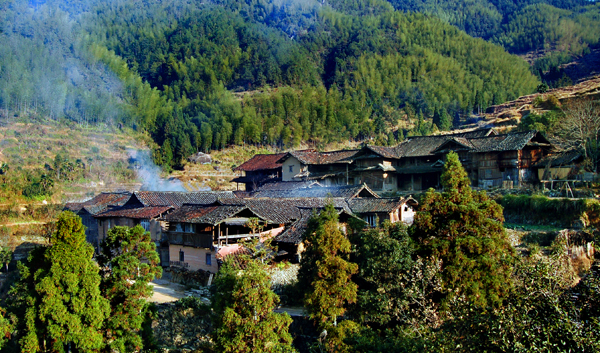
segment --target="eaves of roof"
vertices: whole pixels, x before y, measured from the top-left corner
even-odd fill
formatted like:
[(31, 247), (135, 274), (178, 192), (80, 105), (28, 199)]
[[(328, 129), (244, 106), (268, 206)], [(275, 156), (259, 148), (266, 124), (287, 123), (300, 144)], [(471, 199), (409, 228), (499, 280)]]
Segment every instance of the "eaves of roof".
[(271, 170), (275, 170), (279, 169), (283, 166), (280, 161), (287, 153), (281, 153), (277, 154), (259, 154), (255, 155), (250, 159), (232, 170), (237, 171), (243, 171), (250, 172), (248, 171)]
[(157, 206), (155, 207), (149, 207), (133, 208), (119, 209), (107, 211), (99, 214), (94, 217), (98, 218), (121, 218), (144, 219), (152, 219), (160, 216), (173, 208), (170, 206)]

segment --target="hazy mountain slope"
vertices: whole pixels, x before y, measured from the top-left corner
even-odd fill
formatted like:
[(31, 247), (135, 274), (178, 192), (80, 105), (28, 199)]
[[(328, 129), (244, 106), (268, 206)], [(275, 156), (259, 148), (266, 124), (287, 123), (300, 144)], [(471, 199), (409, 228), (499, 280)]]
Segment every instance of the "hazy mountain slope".
[[(292, 7), (280, 6), (268, 2), (228, 3), (218, 5), (192, 5), (178, 9), (171, 3), (150, 3), (145, 7), (125, 6), (104, 11), (96, 22), (104, 44), (121, 56), (149, 83), (160, 90), (176, 106), (173, 118), (160, 119), (149, 129), (163, 149), (160, 154), (168, 161), (178, 161), (188, 151), (198, 147), (203, 149), (220, 148), (230, 143), (264, 143), (280, 146), (292, 146), (303, 140), (319, 144), (344, 139), (362, 139), (386, 134), (397, 126), (407, 107), (416, 120), (418, 113), (430, 117), (436, 109), (442, 109), (455, 116), (532, 91), (538, 83), (522, 61), (503, 52), (501, 48), (470, 37), (437, 19), (395, 12), (381, 3), (374, 2), (377, 15), (352, 15), (367, 11), (351, 4), (347, 14), (319, 4)], [(242, 104), (227, 91), (258, 90), (263, 93), (246, 95)], [(299, 23), (293, 31), (284, 24)], [(419, 133), (426, 133), (432, 126), (422, 128)], [(295, 22), (301, 16), (305, 21)]]
[(390, 2), (397, 10), (425, 13), (441, 18), (443, 20), (464, 30), (470, 35), (487, 39), (490, 39), (504, 33), (503, 25), (509, 23), (515, 14), (531, 5), (540, 4), (547, 4), (554, 8), (567, 9), (572, 9), (589, 4), (589, 2), (584, 0), (466, 0), (407, 0), (390, 0)]
[(217, 0), (213, 3), (181, 0), (111, 1), (68, 2), (51, 0), (35, 2), (28, 6), (16, 1), (5, 1), (2, 5), (0, 44), (0, 107), (5, 119), (16, 114), (44, 114), (57, 118), (65, 117), (82, 124), (124, 124), (138, 130), (146, 130), (157, 144), (154, 155), (157, 162), (167, 166), (179, 167), (183, 159), (197, 150), (219, 149), (231, 144), (248, 144), (292, 147), (304, 142), (317, 146), (337, 141), (377, 139), (382, 143), (396, 143), (399, 128), (414, 127), (407, 133), (426, 134), (435, 129), (428, 117), (443, 116), (457, 124), (470, 113), (532, 92), (539, 83), (524, 61), (507, 53), (500, 47), (472, 37), (437, 18), (394, 11), (388, 2), (377, 0), (314, 2), (243, 1)]

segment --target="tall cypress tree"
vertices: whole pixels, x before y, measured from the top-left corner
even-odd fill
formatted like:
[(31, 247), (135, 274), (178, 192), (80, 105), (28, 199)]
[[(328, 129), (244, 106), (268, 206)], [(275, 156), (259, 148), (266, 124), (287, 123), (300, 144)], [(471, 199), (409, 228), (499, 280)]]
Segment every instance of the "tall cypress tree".
[(315, 320), (321, 328), (327, 329), (335, 325), (337, 318), (344, 314), (346, 304), (355, 302), (357, 297), (357, 285), (351, 281), (351, 276), (357, 273), (358, 266), (348, 261), (351, 250), (351, 243), (341, 231), (338, 221), (338, 215), (332, 204), (328, 204), (318, 216), (313, 216), (309, 222), (304, 240), (306, 245), (306, 249), (301, 264), (298, 277), (302, 288), (307, 288), (304, 301), (311, 318)]
[(39, 248), (31, 252), (26, 265), (19, 265), (20, 279), (10, 291), (10, 308), (19, 318), (18, 330), (20, 334), (18, 343), (22, 352), (64, 352), (65, 350), (90, 351), (101, 349), (104, 343), (101, 328), (109, 312), (109, 304), (100, 294), (100, 278), (98, 266), (92, 261), (93, 247), (86, 242), (85, 231), (80, 218), (71, 212), (62, 212), (58, 218), (56, 231), (51, 238), (51, 246), (47, 248)]
[(443, 189), (441, 193), (430, 189), (423, 198), (420, 210), (415, 219), (415, 234), (422, 244), (422, 251), (443, 261), (442, 278), (447, 301), (456, 295), (463, 296), (475, 305), (482, 307), (498, 305), (510, 290), (511, 262), (513, 251), (508, 241), (503, 225), (504, 220), (501, 206), (489, 198), (484, 191), (478, 192), (472, 190), (466, 173), (462, 166), (456, 153), (452, 152), (447, 155), (441, 178)]
[(104, 270), (101, 286), (101, 290), (104, 297), (109, 300), (112, 311), (105, 325), (107, 344), (107, 348), (111, 351), (127, 352), (140, 351), (143, 347), (142, 340), (139, 334), (144, 318), (143, 313), (146, 307), (146, 299), (152, 296), (153, 290), (149, 282), (162, 275), (162, 270), (159, 266), (159, 257), (156, 251), (156, 245), (150, 240), (150, 234), (139, 225), (133, 228), (125, 227), (114, 227), (109, 230), (106, 237), (102, 243), (102, 254), (99, 258), (99, 263)]
[(270, 280), (263, 264), (256, 260), (247, 259), (246, 266), (243, 271), (233, 264), (226, 261), (224, 266), (220, 270), (214, 285), (213, 309), (215, 313), (214, 320), (216, 328), (214, 335), (217, 351), (222, 352), (293, 352), (292, 338), (288, 331), (289, 326), (292, 321), (288, 314), (273, 313), (273, 310), (279, 301), (278, 297), (270, 288)]

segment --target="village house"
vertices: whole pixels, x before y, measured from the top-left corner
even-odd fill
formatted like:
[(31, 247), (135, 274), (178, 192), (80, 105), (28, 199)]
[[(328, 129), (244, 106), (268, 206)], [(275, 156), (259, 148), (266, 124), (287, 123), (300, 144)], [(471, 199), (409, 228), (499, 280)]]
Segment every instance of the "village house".
[(412, 197), (404, 198), (355, 198), (348, 201), (351, 212), (360, 217), (371, 227), (376, 227), (381, 225), (386, 221), (391, 223), (402, 222), (408, 225), (412, 224), (414, 220), (416, 207), (418, 206), (418, 202)]
[(64, 209), (71, 211), (77, 215), (82, 219), (82, 223), (85, 227), (86, 239), (90, 244), (94, 245), (96, 251), (99, 251), (98, 228), (98, 224), (94, 216), (104, 212), (110, 210), (123, 206), (128, 201), (132, 194), (129, 192), (104, 192), (85, 202), (80, 202), (66, 203)]
[(233, 169), (233, 171), (242, 173), (242, 175), (233, 179), (232, 182), (237, 182), (239, 191), (239, 184), (243, 184), (245, 187), (244, 191), (252, 192), (266, 183), (272, 182), (281, 181), (282, 177), (282, 164), (278, 161), (287, 154), (285, 153), (281, 153), (279, 154), (257, 154), (250, 159), (239, 166)]
[[(281, 259), (286, 259), (297, 263), (301, 261), (302, 255), (305, 249), (304, 236), (310, 219), (315, 213), (319, 213), (325, 206), (324, 200), (312, 200), (312, 205), (307, 204), (306, 200), (298, 200), (298, 207), (301, 217), (289, 226), (280, 234), (274, 238), (273, 243), (278, 248), (278, 254)], [(349, 210), (345, 200), (341, 199), (331, 199), (338, 214), (338, 219), (342, 232), (346, 232), (349, 219), (355, 217)]]
[[(356, 181), (365, 182), (377, 191), (395, 191), (399, 190), (410, 191), (426, 190), (431, 187), (439, 188), (439, 180), (445, 156), (452, 148), (456, 148), (456, 152), (464, 154), (465, 146), (460, 143), (469, 138), (480, 138), (497, 134), (494, 129), (481, 129), (469, 132), (444, 135), (438, 135), (410, 137), (395, 147), (375, 146), (365, 146), (352, 157), (356, 167), (353, 171), (353, 175)], [(465, 156), (461, 156), (461, 161), (466, 161)], [(456, 145), (448, 142), (460, 141)], [(470, 167), (462, 162), (465, 168)]]
[[(525, 183), (537, 181), (536, 163), (549, 153), (552, 147), (549, 141), (542, 135), (535, 131), (516, 132), (505, 134), (498, 134), (492, 129), (482, 129), (470, 132), (445, 135), (411, 137), (394, 147), (367, 146), (353, 158), (361, 158), (372, 166), (384, 163), (394, 169), (397, 185), (396, 190), (407, 191), (424, 190), (431, 187), (440, 188), (440, 179), (445, 155), (451, 151), (457, 152), (473, 186), (485, 188), (521, 186)], [(358, 170), (359, 178), (369, 180), (364, 171)], [(382, 176), (382, 171), (373, 171), (370, 175)], [(368, 158), (373, 155), (379, 156), (379, 158)]]
[[(547, 156), (536, 162), (536, 167), (538, 167), (538, 178), (541, 180), (546, 180), (575, 179), (582, 169), (582, 165), (584, 161), (584, 156), (578, 150), (571, 150), (567, 151), (564, 151), (558, 154)], [(591, 176), (590, 180), (594, 178)]]
[[(228, 198), (234, 197), (233, 192), (169, 192), (147, 191), (139, 191), (133, 193), (127, 202), (118, 208), (114, 208), (98, 214), (93, 217), (97, 220), (98, 228), (97, 243), (99, 244), (105, 237), (109, 229), (115, 226), (124, 226), (133, 227), (140, 224), (146, 231), (150, 232), (151, 238), (157, 245), (161, 245), (165, 225), (158, 219), (162, 216), (173, 210), (180, 208), (183, 204), (192, 204), (207, 205), (216, 203), (220, 196)], [(168, 250), (161, 246), (159, 249), (162, 264), (168, 264)]]
[(220, 200), (216, 205), (209, 206), (193, 205), (186, 205), (164, 216), (161, 221), (166, 222), (166, 234), (168, 238), (169, 246), (170, 265), (181, 267), (191, 270), (202, 270), (217, 273), (220, 263), (228, 255), (237, 253), (241, 247), (241, 242), (257, 238), (262, 242), (276, 236), (284, 231), (285, 227), (301, 217), (297, 208), (291, 202), (283, 200), (253, 199), (240, 199), (232, 198)]
[[(410, 223), (416, 203), (411, 199), (392, 198), (382, 199), (366, 185), (331, 186), (325, 187), (314, 181), (293, 181), (289, 182), (273, 182), (265, 184), (245, 198), (236, 197), (233, 192), (164, 192), (142, 191), (127, 195), (126, 201), (120, 202), (119, 206), (107, 208), (93, 216), (97, 222), (97, 235), (94, 240), (97, 247), (110, 229), (115, 226), (141, 226), (151, 234), (151, 239), (157, 243), (162, 265), (182, 267), (191, 270), (202, 270), (216, 273), (220, 264), (226, 257), (246, 250), (242, 245), (242, 241), (258, 238), (261, 242), (270, 238), (278, 249), (277, 258), (299, 261), (303, 250), (302, 236), (311, 215), (331, 203), (338, 212), (343, 230), (348, 219), (360, 217), (374, 226), (373, 220)], [(99, 200), (108, 196), (102, 195), (94, 199)]]
[(457, 153), (474, 186), (484, 188), (521, 186), (538, 180), (539, 161), (552, 151), (552, 145), (543, 135), (535, 131), (513, 132), (500, 135), (492, 128), (464, 132), (442, 135), (410, 137), (394, 147), (376, 146), (367, 145), (358, 150), (319, 152), (312, 150), (292, 151), (285, 154), (277, 162), (282, 168), (281, 180), (285, 182), (294, 181), (317, 181), (324, 186), (358, 185), (365, 184), (372, 190), (378, 192), (417, 191), (440, 187), (440, 177), (446, 153), (453, 151)]
[(348, 185), (349, 165), (353, 162), (347, 159), (355, 154), (358, 150), (344, 150), (325, 152), (319, 152), (315, 150), (303, 150), (299, 151), (292, 151), (285, 154), (279, 161), (282, 165), (282, 181), (318, 180), (321, 185), (330, 186)]

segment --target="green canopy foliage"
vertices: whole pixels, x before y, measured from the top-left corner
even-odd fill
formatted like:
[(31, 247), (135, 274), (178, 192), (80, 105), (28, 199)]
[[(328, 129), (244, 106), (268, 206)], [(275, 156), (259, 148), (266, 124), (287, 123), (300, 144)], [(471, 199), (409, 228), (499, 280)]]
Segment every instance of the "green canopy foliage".
[(11, 337), (14, 332), (16, 321), (16, 317), (12, 314), (7, 314), (6, 310), (0, 308), (0, 350), (4, 347)]
[(217, 276), (214, 283), (212, 305), (213, 303), (215, 329), (213, 336), (217, 352), (294, 352), (292, 345), (292, 336), (287, 332), (292, 320), (287, 313), (282, 314), (273, 312), (280, 299), (270, 288), (270, 279), (264, 265), (258, 260), (248, 258), (244, 261), (245, 265), (243, 270), (233, 263), (226, 261)]
[(320, 328), (330, 329), (337, 323), (337, 318), (345, 313), (347, 304), (355, 303), (357, 296), (357, 285), (351, 281), (351, 276), (357, 273), (358, 269), (357, 265), (348, 261), (351, 250), (351, 244), (341, 230), (338, 221), (338, 215), (332, 204), (328, 204), (318, 215), (314, 214), (309, 223), (304, 236), (305, 250), (301, 261), (301, 265), (298, 276), (300, 287), (305, 289), (304, 302), (311, 319), (315, 320)]
[[(406, 332), (414, 332), (420, 334), (438, 321), (436, 304), (434, 299), (439, 293), (442, 287), (439, 278), (440, 262), (433, 259), (426, 259), (416, 256), (415, 245), (409, 235), (407, 226), (402, 223), (391, 224), (387, 221), (383, 227), (365, 230), (350, 235), (354, 250), (352, 259), (358, 266), (359, 270), (353, 280), (358, 286), (357, 303), (351, 307), (350, 315), (362, 324), (378, 332), (400, 328)], [(367, 331), (358, 336), (356, 345), (370, 345), (372, 349), (378, 345), (369, 338), (372, 332)]]
[(102, 253), (99, 257), (98, 262), (102, 269), (101, 293), (110, 302), (111, 312), (105, 323), (104, 332), (108, 351), (130, 352), (142, 350), (143, 346), (140, 330), (145, 319), (144, 313), (147, 305), (146, 299), (152, 296), (153, 290), (149, 282), (156, 278), (160, 278), (162, 274), (159, 257), (156, 251), (156, 245), (150, 238), (150, 234), (139, 225), (133, 228), (117, 226), (110, 229), (101, 245)]
[(98, 350), (105, 345), (101, 329), (110, 311), (108, 301), (101, 296), (99, 268), (92, 259), (93, 247), (86, 242), (84, 228), (79, 217), (68, 211), (60, 214), (56, 226), (56, 231), (51, 238), (51, 246), (47, 248), (38, 248), (31, 252), (25, 264), (19, 264), (20, 279), (11, 289), (9, 297), (10, 311), (18, 317), (17, 336), (18, 345), (22, 352), (62, 352), (69, 350), (91, 351)]
[(393, 327), (406, 322), (408, 318), (407, 311), (410, 300), (406, 292), (405, 274), (410, 271), (414, 263), (412, 258), (413, 250), (412, 241), (408, 234), (406, 226), (401, 224), (392, 225), (388, 223), (381, 229), (377, 228), (359, 232), (350, 236), (350, 240), (354, 248), (352, 259), (358, 266), (358, 272), (353, 280), (358, 286), (357, 302), (352, 312), (361, 317), (360, 321), (378, 327)]
[(416, 216), (414, 226), (414, 235), (421, 245), (421, 252), (442, 260), (442, 271), (443, 287), (446, 296), (445, 303), (457, 297), (463, 297), (477, 307), (499, 306), (510, 291), (510, 279), (512, 268), (513, 251), (507, 239), (503, 224), (502, 208), (482, 191), (478, 192), (471, 189), (468, 177), (460, 162), (458, 153), (450, 152), (446, 158), (441, 178), (443, 191), (439, 193), (430, 188), (422, 200), (420, 209)]
[(546, 259), (540, 256), (519, 260), (516, 265), (513, 282), (515, 287), (503, 304), (502, 308), (492, 311), (484, 312), (470, 305), (462, 308), (455, 313), (455, 318), (445, 323), (438, 337), (438, 350), (453, 349), (459, 345), (463, 351), (534, 352), (594, 352), (600, 350), (598, 311), (591, 306), (598, 303), (599, 283), (597, 270), (586, 275), (578, 285), (573, 288), (561, 278), (561, 257), (568, 256), (564, 254)]
[(11, 261), (13, 256), (13, 252), (9, 247), (3, 246), (0, 249), (0, 264), (6, 265), (5, 266), (5, 270), (8, 271), (8, 266)]

